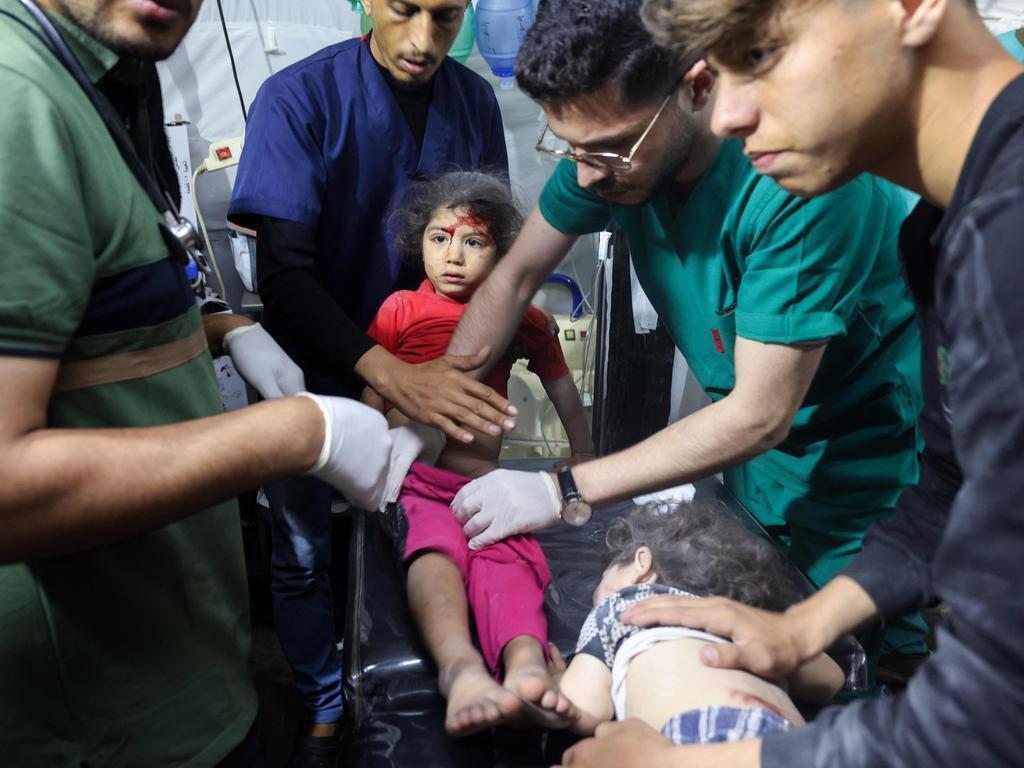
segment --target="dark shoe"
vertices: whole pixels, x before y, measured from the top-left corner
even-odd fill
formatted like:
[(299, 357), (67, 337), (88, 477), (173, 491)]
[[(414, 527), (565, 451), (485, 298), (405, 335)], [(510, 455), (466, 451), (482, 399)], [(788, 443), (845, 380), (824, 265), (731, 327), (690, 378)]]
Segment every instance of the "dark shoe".
[(341, 752), (342, 742), (340, 733), (324, 737), (307, 735), (300, 738), (288, 764), (289, 768), (336, 768)]

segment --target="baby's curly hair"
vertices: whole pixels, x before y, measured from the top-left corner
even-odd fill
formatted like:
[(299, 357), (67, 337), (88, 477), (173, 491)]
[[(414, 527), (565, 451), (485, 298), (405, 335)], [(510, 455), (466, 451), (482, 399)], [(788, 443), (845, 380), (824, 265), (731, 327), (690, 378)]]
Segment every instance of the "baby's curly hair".
[(439, 209), (445, 208), (452, 210), (465, 209), (469, 215), (486, 223), (496, 246), (496, 257), (500, 258), (509, 250), (523, 224), (524, 218), (520, 207), (511, 190), (507, 178), (478, 171), (455, 171), (445, 173), (414, 183), (406, 194), (404, 206), (392, 215), (393, 224), (397, 225), (396, 246), (403, 262), (417, 272), (422, 272), (422, 237), (430, 221)]
[(775, 546), (751, 530), (718, 501), (677, 505), (653, 504), (635, 508), (628, 516), (615, 520), (607, 529), (605, 567), (632, 562), (638, 547), (647, 546), (653, 554), (653, 568), (659, 582), (702, 596), (722, 596), (756, 607), (779, 611), (799, 600), (801, 595), (787, 573), (787, 568)]

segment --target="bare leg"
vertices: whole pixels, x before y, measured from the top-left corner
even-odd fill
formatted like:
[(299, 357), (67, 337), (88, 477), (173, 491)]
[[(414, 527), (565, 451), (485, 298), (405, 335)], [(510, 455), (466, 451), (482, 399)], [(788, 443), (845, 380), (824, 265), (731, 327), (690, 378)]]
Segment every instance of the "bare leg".
[(502, 656), (505, 671), (504, 686), (527, 704), (523, 711), (526, 718), (549, 728), (563, 728), (579, 717), (579, 712), (569, 699), (562, 693), (552, 675), (541, 645), (536, 638), (528, 635), (519, 635), (511, 640), (503, 649)]
[(457, 567), (447, 557), (429, 551), (415, 559), (409, 567), (407, 588), (410, 607), (422, 636), (438, 667), (440, 688), (448, 701), (445, 727), (448, 732), (460, 736), (483, 730), (517, 717), (523, 708), (522, 701), (492, 678), (471, 641), (467, 600), (462, 577)]

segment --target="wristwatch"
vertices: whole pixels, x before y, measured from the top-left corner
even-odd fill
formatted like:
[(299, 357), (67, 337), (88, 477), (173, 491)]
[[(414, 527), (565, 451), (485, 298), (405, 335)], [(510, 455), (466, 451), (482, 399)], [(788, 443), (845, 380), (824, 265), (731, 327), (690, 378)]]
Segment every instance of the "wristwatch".
[(561, 519), (570, 526), (582, 526), (590, 520), (592, 513), (592, 508), (583, 498), (575, 483), (570, 466), (565, 466), (557, 472), (557, 478), (562, 499), (562, 507), (560, 513)]

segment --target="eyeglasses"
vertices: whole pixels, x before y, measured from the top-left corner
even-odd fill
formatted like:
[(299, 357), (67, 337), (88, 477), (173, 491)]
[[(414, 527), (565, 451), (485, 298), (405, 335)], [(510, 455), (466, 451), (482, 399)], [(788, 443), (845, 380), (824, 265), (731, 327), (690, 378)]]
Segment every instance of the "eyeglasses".
[(633, 158), (641, 145), (653, 128), (664, 111), (676, 90), (677, 86), (673, 86), (664, 99), (648, 125), (626, 156), (610, 152), (603, 152), (571, 151), (542, 146), (549, 129), (547, 121), (543, 128), (535, 146), (536, 151), (561, 159), (566, 159), (598, 169), (619, 173), (630, 171)]

